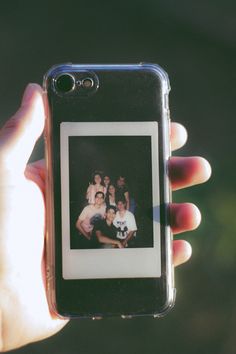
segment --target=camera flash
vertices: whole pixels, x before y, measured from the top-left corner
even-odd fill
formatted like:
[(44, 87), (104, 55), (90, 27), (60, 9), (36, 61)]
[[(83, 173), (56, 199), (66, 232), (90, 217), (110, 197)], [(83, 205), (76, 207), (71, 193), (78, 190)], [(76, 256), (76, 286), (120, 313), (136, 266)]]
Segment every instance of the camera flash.
[(86, 78), (82, 80), (82, 85), (85, 89), (89, 89), (93, 87), (94, 86), (94, 82), (92, 78)]

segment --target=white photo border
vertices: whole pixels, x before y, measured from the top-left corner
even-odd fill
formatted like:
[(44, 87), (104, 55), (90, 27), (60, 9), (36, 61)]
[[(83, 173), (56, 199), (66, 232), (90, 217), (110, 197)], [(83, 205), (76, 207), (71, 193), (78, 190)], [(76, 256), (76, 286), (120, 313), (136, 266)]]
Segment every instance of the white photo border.
[[(159, 179), (158, 122), (150, 121), (152, 122), (61, 122), (60, 128), (61, 168), (61, 200), (62, 222), (62, 271), (64, 279), (91, 279), (124, 278), (140, 278), (161, 277), (161, 251), (160, 228), (160, 208)], [(152, 170), (152, 185), (153, 215), (153, 247), (147, 248), (102, 249), (70, 249), (70, 205), (69, 182), (69, 136), (151, 136)]]

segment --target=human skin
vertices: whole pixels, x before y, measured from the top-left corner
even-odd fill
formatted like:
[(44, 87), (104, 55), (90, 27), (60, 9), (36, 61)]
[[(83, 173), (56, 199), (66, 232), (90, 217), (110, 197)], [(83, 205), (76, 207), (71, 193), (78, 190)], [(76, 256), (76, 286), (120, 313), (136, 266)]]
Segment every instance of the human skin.
[[(127, 190), (124, 194), (124, 195), (126, 202), (126, 209), (129, 210), (130, 204), (130, 200), (129, 193)], [(125, 185), (125, 178), (121, 176), (120, 176), (117, 181), (117, 186), (122, 187)]]
[[(123, 248), (123, 247), (122, 243), (118, 240), (114, 240), (110, 238), (103, 234), (101, 234), (103, 233), (99, 230), (96, 231), (96, 235), (97, 237), (99, 242), (105, 244), (109, 244), (115, 246), (116, 246), (119, 248)], [(113, 222), (115, 218), (116, 214), (114, 210), (112, 209), (108, 209), (105, 215), (105, 219), (106, 223), (110, 226)]]
[(92, 197), (94, 192), (95, 194), (96, 189), (93, 188), (100, 188), (96, 190), (104, 192), (104, 188), (101, 183), (102, 182), (102, 178), (101, 178), (100, 174), (95, 174), (94, 178), (93, 179), (93, 183), (89, 185), (88, 190), (87, 188), (86, 198), (89, 202), (90, 204), (92, 199), (93, 203), (96, 201), (94, 199), (94, 202)]
[(96, 185), (101, 185), (101, 180), (102, 182), (101, 176), (98, 174), (97, 173), (94, 177), (94, 181)]
[(101, 193), (97, 192), (95, 198), (95, 207), (100, 208), (101, 206), (104, 202), (104, 197), (103, 193)]
[(110, 184), (107, 192), (108, 192), (107, 196), (107, 200), (108, 204), (116, 204), (116, 200), (115, 195), (116, 190), (114, 185)]
[(103, 180), (106, 187), (109, 186), (109, 185), (111, 181), (110, 182), (110, 177), (106, 175), (106, 177), (105, 175)]
[[(87, 232), (86, 231), (83, 227), (83, 219), (82, 221), (79, 217), (76, 223), (76, 227), (89, 241), (91, 238), (91, 234)], [(95, 208), (99, 209), (102, 205), (104, 202), (104, 198), (103, 193), (97, 193), (96, 197), (95, 198), (95, 205), (94, 203)]]
[[(120, 216), (124, 216), (125, 212), (126, 212), (126, 208), (125, 205), (122, 201), (118, 201), (117, 206), (117, 208), (120, 214)], [(135, 231), (129, 231), (129, 232), (126, 238), (124, 239), (126, 240), (122, 240), (122, 243), (125, 248), (128, 243), (128, 241), (129, 241), (133, 238)]]
[[(8, 120), (0, 132), (0, 229), (0, 351), (7, 351), (51, 336), (59, 331), (66, 325), (67, 321), (56, 317), (49, 309), (46, 295), (45, 282), (45, 255), (44, 251), (45, 231), (45, 165), (43, 160), (27, 165), (30, 156), (37, 140), (43, 132), (46, 116), (47, 107), (43, 100), (42, 88), (35, 84), (31, 84), (26, 87), (21, 106), (12, 118)], [(211, 171), (209, 164), (205, 159), (198, 157), (179, 158), (174, 157), (170, 159), (169, 170), (170, 179), (173, 190), (205, 182), (209, 178)], [(174, 234), (195, 229), (199, 225), (201, 217), (198, 208), (189, 202), (182, 204), (174, 204), (170, 205), (171, 225)], [(187, 261), (191, 255), (191, 247), (187, 241), (179, 240), (173, 242), (173, 262), (175, 266)], [(186, 140), (186, 131), (180, 124), (172, 123), (171, 130), (171, 142), (173, 150), (183, 146)]]
[(106, 212), (106, 213), (105, 217), (108, 225), (111, 225), (113, 222), (115, 218), (116, 214), (114, 209), (108, 209)]
[(109, 194), (114, 197), (115, 195), (115, 187), (112, 185), (110, 185), (108, 189)]

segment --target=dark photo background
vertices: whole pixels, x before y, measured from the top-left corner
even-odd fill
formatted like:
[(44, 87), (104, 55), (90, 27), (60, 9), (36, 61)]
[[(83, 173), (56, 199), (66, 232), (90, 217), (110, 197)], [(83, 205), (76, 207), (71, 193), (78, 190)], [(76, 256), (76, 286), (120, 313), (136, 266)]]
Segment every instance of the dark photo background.
[(116, 183), (117, 179), (120, 175), (125, 176), (131, 198), (135, 200), (135, 216), (138, 229), (135, 242), (136, 247), (153, 247), (152, 194), (152, 168), (151, 145), (151, 137), (144, 136), (75, 136), (69, 136), (69, 163), (70, 185), (70, 206), (71, 228), (71, 248), (79, 248), (79, 242), (78, 238), (84, 236), (79, 236), (77, 229), (75, 229), (75, 223), (85, 204), (85, 195), (92, 175), (94, 171), (103, 171), (106, 175), (110, 176), (112, 183)]
[[(99, 321), (84, 320), (71, 322), (57, 335), (13, 352), (17, 354), (91, 354), (95, 353), (102, 354), (236, 354), (236, 243), (235, 239), (236, 229), (236, 166), (235, 161), (236, 147), (236, 0), (200, 0), (196, 1), (180, 0), (167, 0), (73, 1), (60, 2), (54, 0), (44, 1), (15, 0), (0, 2), (0, 44), (1, 48), (0, 63), (1, 83), (0, 87), (1, 125), (12, 115), (19, 106), (23, 91), (28, 82), (42, 83), (43, 74), (55, 63), (69, 62), (82, 63), (134, 63), (142, 61), (158, 63), (168, 72), (172, 89), (170, 93), (170, 108), (172, 120), (184, 124), (188, 131), (188, 143), (174, 155), (203, 155), (211, 162), (213, 169), (212, 178), (207, 184), (175, 192), (172, 199), (176, 202), (194, 202), (202, 211), (202, 222), (198, 230), (175, 237), (187, 239), (193, 246), (192, 259), (186, 264), (177, 268), (175, 280), (177, 291), (176, 306), (164, 319), (140, 318), (129, 321), (116, 318)], [(44, 142), (41, 138), (30, 160), (42, 158), (44, 153)]]

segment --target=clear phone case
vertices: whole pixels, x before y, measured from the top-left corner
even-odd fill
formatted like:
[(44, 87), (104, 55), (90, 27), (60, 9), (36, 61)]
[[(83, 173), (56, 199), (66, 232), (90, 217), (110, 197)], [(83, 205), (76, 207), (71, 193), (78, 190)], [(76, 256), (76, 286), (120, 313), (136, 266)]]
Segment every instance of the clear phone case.
[[(170, 89), (168, 77), (164, 70), (157, 65), (142, 63), (125, 65), (75, 64), (63, 64), (52, 67), (45, 76), (44, 81), (45, 98), (48, 111), (45, 130), (47, 173), (47, 289), (51, 308), (58, 316), (73, 318), (83, 317), (98, 318), (106, 316), (120, 316), (124, 318), (141, 315), (163, 316), (173, 306), (175, 298), (174, 277), (172, 257), (172, 237), (168, 221), (168, 208), (171, 198), (167, 167), (167, 163), (170, 156), (169, 128), (170, 124), (168, 98)], [(111, 184), (104, 184), (109, 177)]]

